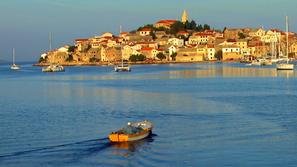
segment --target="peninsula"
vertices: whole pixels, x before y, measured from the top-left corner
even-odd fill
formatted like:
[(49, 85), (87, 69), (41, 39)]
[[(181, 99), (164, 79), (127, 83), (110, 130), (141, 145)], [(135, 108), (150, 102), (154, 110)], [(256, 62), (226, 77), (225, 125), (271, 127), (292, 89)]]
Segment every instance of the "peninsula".
[[(109, 65), (118, 63), (122, 58), (130, 63), (142, 63), (146, 64), (161, 63), (186, 62), (221, 61), (250, 61), (262, 57), (277, 55), (284, 55), (283, 51), (286, 46), (286, 33), (278, 29), (273, 29), (265, 30), (263, 27), (259, 28), (226, 28), (222, 31), (213, 29), (207, 24), (197, 24), (194, 20), (188, 21), (188, 12), (184, 11), (180, 20), (162, 20), (158, 21), (154, 24), (149, 24), (139, 28), (130, 32), (120, 32), (119, 36), (109, 32), (105, 32), (99, 36), (95, 36), (88, 38), (75, 39), (75, 45), (66, 45), (57, 49), (49, 51), (41, 55), (39, 62), (34, 65), (43, 66), (53, 63), (57, 63), (68, 66), (73, 65)], [(289, 31), (289, 57), (293, 59), (297, 58), (297, 34)]]

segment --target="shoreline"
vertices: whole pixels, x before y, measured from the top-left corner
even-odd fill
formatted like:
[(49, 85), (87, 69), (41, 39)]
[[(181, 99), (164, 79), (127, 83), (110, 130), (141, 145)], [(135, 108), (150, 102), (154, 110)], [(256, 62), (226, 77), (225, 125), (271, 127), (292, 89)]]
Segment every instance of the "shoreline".
[[(196, 62), (190, 61), (192, 62), (176, 61), (167, 61), (161, 62), (163, 61), (145, 62), (130, 62), (127, 64), (132, 65), (149, 65), (166, 64), (189, 64), (206, 63), (240, 63), (240, 61), (235, 60), (233, 61), (200, 61)], [(66, 66), (113, 66), (120, 63), (110, 63), (106, 62), (90, 63), (80, 63), (74, 62), (76, 63), (62, 63), (59, 65)], [(52, 63), (34, 63), (36, 64), (32, 64), (32, 66), (36, 66), (41, 67), (48, 66)]]

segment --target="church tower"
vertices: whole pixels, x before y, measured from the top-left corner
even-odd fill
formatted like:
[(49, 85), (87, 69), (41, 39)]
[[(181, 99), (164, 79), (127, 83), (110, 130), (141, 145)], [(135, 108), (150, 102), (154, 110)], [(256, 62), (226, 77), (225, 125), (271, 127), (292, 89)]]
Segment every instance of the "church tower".
[(187, 20), (188, 22), (188, 12), (185, 10), (184, 9), (182, 16), (182, 23), (186, 23)]

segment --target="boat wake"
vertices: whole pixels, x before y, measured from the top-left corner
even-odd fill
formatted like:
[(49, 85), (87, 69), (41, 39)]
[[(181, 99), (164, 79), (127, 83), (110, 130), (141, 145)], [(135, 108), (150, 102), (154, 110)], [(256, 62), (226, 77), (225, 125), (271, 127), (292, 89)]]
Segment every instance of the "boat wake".
[[(147, 138), (141, 140), (133, 142), (115, 143), (111, 143), (108, 138), (95, 139), (57, 145), (49, 146), (28, 150), (9, 153), (0, 155), (0, 167), (2, 162), (4, 164), (9, 164), (13, 166), (42, 166), (46, 165), (55, 166), (63, 166), (71, 164), (83, 164), (88, 166), (94, 166), (89, 164), (93, 162), (97, 164), (101, 164), (105, 159), (101, 157), (107, 157), (111, 155), (116, 157), (121, 156), (128, 157), (133, 155), (144, 148), (148, 147), (149, 143), (153, 142), (156, 134), (152, 134)], [(105, 165), (110, 166), (110, 163)]]
[(111, 146), (110, 141), (109, 143), (108, 138), (103, 138), (99, 139), (95, 139), (77, 142), (65, 144), (50, 146), (43, 147), (30, 150), (16, 152), (0, 155), (0, 161), (6, 158), (17, 157), (22, 156), (26, 156), (32, 154), (43, 154), (50, 153), (67, 152), (67, 149), (70, 149), (77, 148), (77, 151), (83, 152), (86, 154), (92, 154), (92, 152), (97, 152), (105, 149)]

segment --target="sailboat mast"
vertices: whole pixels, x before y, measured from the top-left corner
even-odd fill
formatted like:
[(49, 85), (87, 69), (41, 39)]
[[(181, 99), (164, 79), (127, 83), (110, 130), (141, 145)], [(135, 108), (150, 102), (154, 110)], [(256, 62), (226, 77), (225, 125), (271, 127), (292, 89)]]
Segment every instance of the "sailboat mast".
[[(123, 53), (122, 42), (120, 43), (121, 49), (121, 58), (122, 68), (123, 66)], [(122, 26), (120, 24), (120, 33), (119, 37), (121, 35), (122, 31)]]
[(289, 29), (288, 16), (286, 16), (286, 36), (287, 48), (286, 52), (287, 56), (286, 54), (287, 58), (287, 62), (289, 58)]
[(13, 55), (13, 64), (15, 64), (15, 48), (12, 49)]
[(52, 49), (52, 33), (50, 31), (49, 36), (49, 51), (53, 50)]
[(278, 58), (280, 58), (281, 52), (281, 37), (282, 36), (278, 35)]

